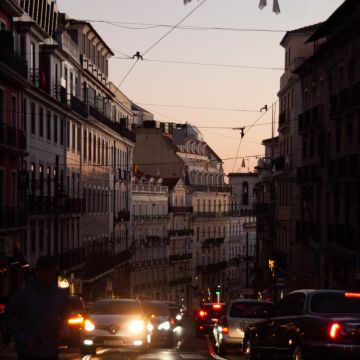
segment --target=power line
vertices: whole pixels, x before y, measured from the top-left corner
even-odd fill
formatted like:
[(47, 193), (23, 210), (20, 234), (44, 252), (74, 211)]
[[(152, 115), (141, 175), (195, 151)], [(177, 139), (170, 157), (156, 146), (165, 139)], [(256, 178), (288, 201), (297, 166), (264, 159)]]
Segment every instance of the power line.
[[(284, 71), (288, 70), (286, 68), (278, 67), (270, 67), (258, 66), (242, 65), (230, 64), (208, 63), (195, 62), (185, 61), (170, 60), (154, 59), (149, 59), (143, 58), (144, 61), (153, 62), (167, 63), (174, 64), (193, 65), (200, 66), (209, 66), (216, 67), (235, 68), (250, 69), (271, 70)], [(126, 57), (118, 57), (116, 56), (111, 59), (126, 60), (128, 60), (132, 58)]]
[[(245, 32), (259, 32), (280, 33), (284, 33), (288, 31), (284, 29), (273, 29), (251, 28), (236, 28), (232, 27), (210, 26), (205, 26), (189, 25), (187, 26), (178, 26), (177, 29), (183, 30), (200, 31), (217, 30), (222, 31)], [(170, 28), (173, 26), (169, 24), (139, 23), (135, 22), (113, 21), (109, 20), (101, 20), (87, 19), (83, 21), (93, 22), (104, 23), (121, 28), (133, 30), (145, 30), (157, 28), (161, 28), (165, 27)], [(136, 26), (126, 26), (128, 25), (138, 25)]]
[(183, 105), (169, 104), (162, 104), (144, 103), (136, 103), (136, 104), (148, 106), (155, 106), (166, 107), (183, 108), (190, 109), (205, 110), (224, 111), (244, 112), (250, 112), (259, 113), (259, 111), (257, 110), (244, 109), (228, 108), (216, 108), (212, 107), (192, 106)]

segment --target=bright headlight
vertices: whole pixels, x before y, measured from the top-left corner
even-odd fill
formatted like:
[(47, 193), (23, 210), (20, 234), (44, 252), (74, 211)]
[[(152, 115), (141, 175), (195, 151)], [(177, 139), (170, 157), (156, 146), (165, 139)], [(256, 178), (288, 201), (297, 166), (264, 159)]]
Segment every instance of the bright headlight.
[(176, 320), (180, 321), (182, 319), (182, 315), (181, 314), (177, 314), (179, 315), (176, 315)]
[(95, 329), (95, 325), (88, 319), (86, 319), (84, 324), (84, 328), (85, 330), (90, 332), (94, 330)]
[(171, 322), (168, 321), (164, 322), (159, 325), (158, 324), (158, 329), (161, 330), (169, 330), (170, 328), (170, 323)]
[(135, 320), (131, 322), (130, 321), (129, 327), (130, 331), (135, 334), (136, 334), (140, 333), (144, 331), (144, 322), (141, 320)]

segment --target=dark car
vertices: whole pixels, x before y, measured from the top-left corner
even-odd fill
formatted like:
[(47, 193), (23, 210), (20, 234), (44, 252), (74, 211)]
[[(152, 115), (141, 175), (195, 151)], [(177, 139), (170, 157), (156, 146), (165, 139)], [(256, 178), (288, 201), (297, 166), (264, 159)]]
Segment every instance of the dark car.
[(170, 316), (171, 321), (174, 325), (175, 326), (180, 326), (182, 323), (184, 315), (183, 308), (179, 305), (174, 302), (166, 302)]
[(67, 312), (68, 316), (67, 320), (68, 334), (64, 340), (62, 341), (62, 345), (74, 345), (78, 346), (81, 342), (81, 333), (86, 315), (87, 311), (85, 303), (82, 297), (74, 295), (73, 296), (69, 296), (67, 306)]
[(219, 320), (225, 313), (225, 303), (203, 303), (200, 307), (195, 314), (195, 328), (196, 336), (200, 336), (205, 333), (209, 333), (212, 332), (215, 322)]
[(249, 359), (256, 359), (261, 355), (271, 357), (282, 357), (286, 359), (343, 359), (347, 358), (360, 359), (360, 293), (335, 290), (300, 290), (290, 293), (278, 302), (273, 310), (268, 316), (266, 320), (248, 326), (245, 333), (244, 346), (244, 351)]
[(149, 319), (152, 326), (152, 343), (155, 344), (165, 345), (167, 347), (172, 347), (174, 342), (173, 330), (174, 324), (171, 318), (168, 307), (167, 303), (162, 301), (154, 301), (141, 301), (142, 308), (145, 314)]

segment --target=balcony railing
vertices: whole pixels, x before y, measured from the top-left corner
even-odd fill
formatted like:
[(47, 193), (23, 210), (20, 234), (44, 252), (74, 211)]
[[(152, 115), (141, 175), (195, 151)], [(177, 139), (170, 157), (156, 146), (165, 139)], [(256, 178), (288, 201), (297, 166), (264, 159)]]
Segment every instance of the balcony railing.
[(42, 214), (44, 215), (65, 214), (82, 214), (84, 210), (84, 203), (83, 199), (77, 198), (71, 198), (67, 197), (63, 198), (59, 198), (57, 201), (54, 197), (43, 196), (39, 195), (35, 196), (30, 195), (28, 199), (28, 207), (30, 215), (38, 215)]
[(13, 70), (23, 77), (27, 79), (28, 74), (27, 61), (20, 56), (15, 52), (13, 46), (14, 42), (12, 33), (7, 31), (0, 31), (0, 61), (4, 63)]
[(176, 229), (174, 230), (169, 230), (169, 236), (187, 236), (195, 234), (193, 229)]
[(130, 211), (128, 211), (122, 210), (124, 211), (119, 211), (114, 217), (114, 221), (117, 222), (126, 221), (130, 221)]
[(7, 206), (3, 206), (1, 207), (0, 208), (0, 229), (14, 228), (19, 227), (26, 226), (27, 220), (27, 214), (26, 209), (25, 207)]
[(0, 145), (3, 145), (17, 151), (23, 152), (26, 151), (27, 144), (26, 139), (26, 134), (21, 130), (3, 123), (0, 123)]
[(184, 277), (186, 278), (182, 278), (174, 280), (169, 281), (169, 286), (172, 287), (179, 285), (192, 284), (192, 278), (190, 277)]
[(231, 191), (231, 186), (229, 185), (216, 186), (206, 185), (197, 185), (193, 184), (195, 185), (191, 185), (192, 190), (196, 191), (209, 192), (223, 192), (230, 193)]
[(170, 262), (174, 262), (188, 260), (192, 259), (192, 254), (190, 253), (185, 253), (187, 254), (175, 255), (171, 255), (169, 256), (169, 260)]
[(89, 110), (87, 105), (82, 101), (76, 97), (72, 95), (71, 100), (71, 109), (78, 114), (84, 117), (85, 118), (87, 118), (89, 114)]
[(214, 247), (221, 246), (223, 243), (224, 245), (224, 237), (220, 237), (218, 238), (211, 238), (205, 239), (202, 243), (202, 248), (208, 248), (212, 246), (216, 246)]
[(192, 206), (188, 207), (169, 206), (168, 211), (170, 213), (182, 213), (193, 212), (193, 208)]

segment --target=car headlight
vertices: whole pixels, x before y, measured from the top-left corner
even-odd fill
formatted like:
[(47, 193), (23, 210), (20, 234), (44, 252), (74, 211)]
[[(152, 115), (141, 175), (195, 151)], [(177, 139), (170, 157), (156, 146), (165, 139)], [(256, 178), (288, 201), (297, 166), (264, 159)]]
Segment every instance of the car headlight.
[(180, 321), (182, 319), (182, 315), (181, 314), (177, 314), (176, 316), (176, 320)]
[(92, 320), (86, 319), (84, 325), (84, 329), (89, 332), (93, 331), (95, 329), (95, 325), (90, 321)]
[(129, 330), (134, 334), (138, 334), (144, 331), (144, 321), (140, 320), (135, 320), (129, 323)]
[(169, 330), (171, 326), (170, 327), (170, 323), (171, 322), (168, 321), (164, 322), (159, 325), (158, 326), (158, 330)]

